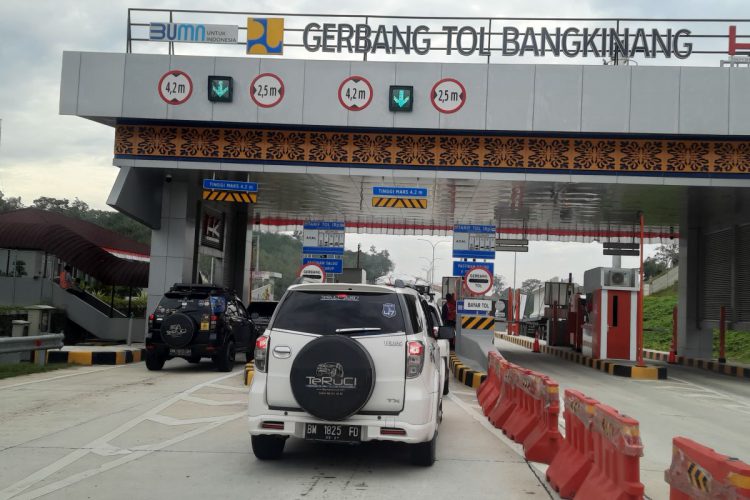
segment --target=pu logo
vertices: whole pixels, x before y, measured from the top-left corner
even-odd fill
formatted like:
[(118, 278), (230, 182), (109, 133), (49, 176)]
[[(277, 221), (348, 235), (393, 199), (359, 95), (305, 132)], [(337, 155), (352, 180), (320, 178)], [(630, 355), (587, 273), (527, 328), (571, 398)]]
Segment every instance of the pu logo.
[(284, 18), (247, 18), (247, 38), (246, 53), (258, 55), (283, 55)]

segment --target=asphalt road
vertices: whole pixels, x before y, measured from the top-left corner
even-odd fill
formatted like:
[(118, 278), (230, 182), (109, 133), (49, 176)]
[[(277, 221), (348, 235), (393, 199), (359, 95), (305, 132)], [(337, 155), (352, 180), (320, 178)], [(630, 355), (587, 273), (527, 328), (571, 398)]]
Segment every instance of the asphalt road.
[(495, 347), (509, 361), (553, 377), (560, 385), (560, 392), (567, 388), (576, 389), (638, 420), (645, 454), (641, 459), (641, 479), (646, 487), (646, 494), (652, 498), (668, 499), (668, 486), (664, 480), (664, 472), (671, 464), (672, 440), (673, 436), (685, 436), (717, 451), (750, 462), (750, 384), (745, 380), (696, 369), (669, 365), (667, 381), (646, 381), (617, 377), (550, 355), (533, 353), (527, 349), (499, 339)]
[(538, 472), (524, 461), (516, 448), (483, 418), (471, 390), (453, 381), (453, 392), (445, 401), (438, 445), (438, 460), (432, 468), (412, 467), (406, 446), (390, 443), (366, 443), (358, 446), (330, 445), (295, 440), (288, 442), (282, 461), (260, 462), (251, 454), (246, 426), (246, 388), (242, 385), (241, 364), (230, 374), (215, 373), (210, 363), (192, 366), (181, 360), (171, 360), (163, 372), (148, 372), (142, 363), (109, 367), (79, 367), (0, 381), (0, 499), (67, 498), (85, 499), (156, 498), (352, 499), (363, 498), (505, 498), (552, 498)]

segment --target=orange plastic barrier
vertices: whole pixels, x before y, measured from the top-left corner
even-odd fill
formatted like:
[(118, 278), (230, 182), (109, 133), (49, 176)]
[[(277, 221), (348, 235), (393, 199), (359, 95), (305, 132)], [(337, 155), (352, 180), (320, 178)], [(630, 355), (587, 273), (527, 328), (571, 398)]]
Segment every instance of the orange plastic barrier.
[(502, 379), (500, 375), (500, 362), (503, 358), (498, 352), (490, 352), (488, 355), (488, 371), (486, 379), (477, 389), (477, 399), (485, 415), (488, 415), (491, 408), (493, 408), (499, 396), (502, 385)]
[(539, 404), (534, 406), (540, 411), (536, 416), (536, 424), (523, 442), (524, 453), (527, 460), (550, 464), (558, 452), (562, 438), (559, 429), (558, 421), (559, 415), (559, 384), (548, 377), (535, 374), (537, 387), (535, 392), (539, 399)]
[(518, 390), (515, 384), (516, 371), (517, 367), (503, 358), (500, 363), (500, 376), (502, 380), (501, 391), (496, 403), (487, 416), (491, 423), (498, 428), (502, 428), (506, 421), (512, 414), (516, 407), (516, 403), (515, 394)]
[(515, 373), (514, 382), (517, 388), (514, 394), (516, 405), (515, 410), (502, 427), (503, 432), (516, 442), (521, 443), (529, 434), (536, 424), (536, 419), (539, 412), (538, 406), (541, 401), (535, 398), (536, 385), (534, 372), (518, 367), (514, 367)]
[(593, 448), (592, 435), (589, 431), (593, 420), (594, 408), (598, 401), (588, 397), (579, 391), (566, 389), (564, 395), (564, 406), (565, 436), (558, 452), (550, 464), (546, 472), (546, 479), (562, 498), (572, 498), (581, 485), (591, 469), (593, 461)]
[(670, 500), (697, 499), (733, 499), (750, 499), (750, 465), (733, 458), (717, 453), (713, 450), (687, 438), (676, 436), (673, 440), (673, 453), (671, 467), (665, 473), (665, 479), (670, 485)]
[(593, 446), (593, 459), (592, 468), (575, 496), (575, 500), (631, 500), (642, 499), (644, 494), (644, 486), (640, 481), (639, 462), (644, 450), (639, 435), (639, 424), (637, 420), (619, 414), (615, 409), (600, 403), (595, 406), (591, 429)]

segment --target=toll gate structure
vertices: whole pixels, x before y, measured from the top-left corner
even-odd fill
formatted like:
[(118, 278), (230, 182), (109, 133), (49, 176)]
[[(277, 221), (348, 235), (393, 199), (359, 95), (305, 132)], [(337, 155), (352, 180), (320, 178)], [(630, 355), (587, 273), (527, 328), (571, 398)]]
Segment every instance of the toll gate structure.
[[(249, 295), (251, 231), (263, 228), (297, 229), (308, 219), (345, 220), (347, 231), (398, 234), (449, 234), (455, 224), (494, 224), (499, 237), (572, 241), (635, 242), (639, 212), (645, 213), (647, 242), (680, 242), (678, 353), (688, 357), (711, 358), (712, 333), (722, 304), (728, 308), (730, 321), (738, 328), (750, 326), (750, 169), (750, 71), (743, 67), (719, 67), (721, 48), (697, 49), (702, 37), (692, 29), (669, 28), (669, 51), (660, 24), (691, 26), (705, 22), (750, 29), (748, 20), (547, 20), (556, 27), (542, 32), (505, 29), (510, 20), (465, 18), (452, 21), (478, 26), (473, 33), (488, 44), (474, 43), (464, 62), (455, 62), (446, 46), (435, 62), (357, 51), (339, 40), (327, 50), (324, 42), (344, 33), (341, 16), (313, 16), (225, 13), (224, 21), (246, 33), (235, 42), (249, 52), (221, 50), (222, 55), (176, 55), (174, 50), (196, 40), (168, 40), (166, 53), (133, 53), (134, 43), (147, 43), (155, 22), (129, 20), (127, 53), (64, 52), (59, 113), (83, 117), (114, 128), (114, 164), (121, 169), (107, 203), (152, 228), (149, 309), (173, 283), (194, 281), (201, 273)], [(641, 61), (642, 65), (606, 64), (584, 58), (580, 50), (564, 64), (545, 64), (538, 53), (545, 37), (584, 36), (559, 28), (564, 25), (608, 26), (610, 63)], [(371, 202), (374, 187), (383, 185), (427, 188), (426, 204), (380, 206)], [(221, 201), (201, 195), (204, 178), (258, 184), (257, 197)], [(473, 35), (442, 19), (416, 19), (436, 48), (441, 33), (457, 43)], [(368, 16), (370, 50), (378, 48), (378, 34), (417, 29), (402, 18)], [(654, 45), (643, 45), (639, 30), (626, 31), (625, 23), (649, 25)], [(734, 31), (714, 37), (732, 52), (743, 48)], [(685, 66), (692, 52), (715, 57), (709, 66)], [(194, 26), (201, 13), (178, 11), (142, 11), (143, 15), (182, 13)], [(278, 36), (297, 57), (275, 53)], [(405, 103), (411, 99), (410, 112), (395, 110), (391, 99)], [(510, 39), (528, 53), (507, 53)], [(216, 19), (220, 13), (205, 13), (205, 19)], [(505, 45), (492, 46), (495, 34)], [(254, 36), (266, 43), (259, 50)], [(270, 32), (283, 19), (281, 31)]]

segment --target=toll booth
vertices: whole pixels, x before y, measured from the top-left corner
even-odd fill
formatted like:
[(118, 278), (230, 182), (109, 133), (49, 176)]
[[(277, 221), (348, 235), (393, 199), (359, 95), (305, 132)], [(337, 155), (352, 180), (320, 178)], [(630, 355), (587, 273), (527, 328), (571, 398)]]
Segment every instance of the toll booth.
[(588, 319), (583, 326), (582, 339), (582, 354), (598, 359), (624, 359), (634, 361), (636, 357), (637, 315), (639, 285), (637, 269), (605, 268), (601, 267), (589, 270), (584, 273), (584, 291), (586, 295)]

